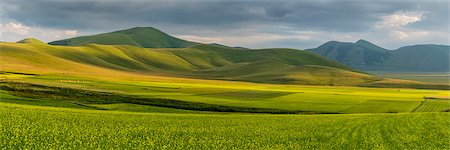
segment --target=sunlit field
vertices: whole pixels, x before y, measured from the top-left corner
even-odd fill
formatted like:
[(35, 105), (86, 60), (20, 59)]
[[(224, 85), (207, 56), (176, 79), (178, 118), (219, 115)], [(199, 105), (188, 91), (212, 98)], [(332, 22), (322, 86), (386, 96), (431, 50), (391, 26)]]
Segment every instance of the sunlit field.
[(449, 85), (450, 83), (450, 73), (448, 72), (389, 72), (377, 71), (373, 71), (375, 72), (370, 72), (370, 73), (384, 77), (395, 78), (402, 79), (419, 81), (429, 83), (440, 84), (444, 84)]
[[(445, 13), (426, 10), (433, 5), (405, 4), (409, 8), (393, 9), (404, 2), (377, 5), (356, 1), (340, 6), (337, 1), (305, 2), (264, 2), (248, 1), (242, 2), (197, 1), (191, 5), (186, 1), (149, 3), (150, 1), (116, 1), (110, 4), (106, 1), (68, 2), (56, 2), (28, 1), (15, 5), (24, 0), (0, 1), (1, 18), (11, 22), (0, 23), (0, 44), (0, 149), (192, 149), (196, 150), (231, 149), (324, 149), (328, 150), (349, 149), (424, 149), (439, 150), (450, 149), (450, 74), (436, 71), (448, 72), (448, 59), (450, 46), (433, 43), (407, 46), (415, 42), (444, 39), (445, 33), (433, 29), (440, 26), (434, 25), (424, 29), (419, 28), (438, 22)], [(93, 23), (79, 24), (84, 18), (98, 17)], [(367, 72), (367, 70), (400, 70), (409, 72)], [(32, 18), (45, 18), (44, 26), (38, 22)], [(202, 25), (205, 21), (215, 25), (212, 29)], [(126, 16), (128, 7), (133, 8), (132, 17)], [(383, 45), (378, 46), (361, 38), (367, 38)], [(158, 21), (160, 15), (175, 15)], [(30, 36), (16, 41), (7, 40), (23, 36)], [(389, 47), (404, 46), (397, 49), (384, 49), (385, 44)], [(149, 25), (161, 26), (167, 33)], [(128, 29), (108, 31), (134, 25)], [(117, 17), (117, 22), (104, 20)], [(323, 42), (315, 48), (306, 47)], [(417, 13), (411, 5), (421, 9)], [(232, 19), (231, 27), (225, 23)], [(74, 14), (64, 16), (67, 11)], [(57, 18), (52, 18), (52, 14), (57, 14)], [(184, 7), (176, 8), (180, 3)]]
[[(261, 84), (242, 82), (207, 80), (186, 79), (180, 78), (153, 78), (149, 77), (140, 79), (136, 78), (129, 80), (118, 78), (110, 78), (73, 76), (67, 75), (41, 75), (37, 76), (27, 75), (22, 75), (20, 78), (15, 75), (2, 75), (7, 81), (18, 81), (50, 86), (71, 88), (120, 94), (130, 95), (145, 98), (161, 98), (194, 103), (201, 103), (228, 106), (259, 108), (304, 111), (322, 113), (385, 113), (412, 112), (425, 101), (424, 97), (448, 97), (448, 91), (444, 90), (429, 90), (413, 89), (391, 88), (372, 88), (356, 87), (334, 86), (312, 86), (269, 84)], [(113, 102), (104, 105), (94, 102), (92, 103), (80, 101), (78, 102), (90, 108), (104, 108), (115, 109), (119, 102)], [(74, 101), (53, 100), (47, 101), (48, 105), (70, 103)], [(7, 98), (1, 100), (17, 103), (29, 103), (34, 100), (18, 101), (12, 101)], [(4, 94), (15, 94), (4, 90)], [(443, 106), (442, 110), (435, 111), (443, 111), (448, 106)], [(46, 99), (35, 99), (41, 101)]]
[(2, 148), (11, 149), (18, 149), (30, 147), (41, 149), (109, 149), (114, 148), (129, 149), (151, 149), (155, 148), (168, 149), (224, 149), (228, 148), (251, 149), (354, 149), (449, 149), (448, 141), (450, 133), (450, 115), (446, 113), (357, 114), (311, 115), (227, 114), (179, 114), (157, 113), (139, 113), (48, 107), (0, 103), (0, 133), (2, 137), (0, 141)]

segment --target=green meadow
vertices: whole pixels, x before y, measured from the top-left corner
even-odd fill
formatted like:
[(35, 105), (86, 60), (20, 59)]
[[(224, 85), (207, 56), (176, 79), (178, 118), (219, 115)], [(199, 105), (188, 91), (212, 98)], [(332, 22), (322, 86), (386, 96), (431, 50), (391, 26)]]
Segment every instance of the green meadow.
[[(167, 99), (198, 104), (198, 103), (222, 106), (239, 107), (247, 107), (265, 109), (270, 109), (324, 113), (387, 113), (412, 112), (425, 101), (424, 97), (448, 97), (448, 91), (444, 90), (411, 89), (391, 88), (346, 87), (344, 86), (312, 86), (298, 85), (264, 84), (244, 82), (171, 78), (136, 79), (131, 81), (115, 78), (90, 78), (78, 76), (63, 75), (22, 75), (22, 78), (15, 75), (10, 76), (4, 74), (2, 78), (8, 78), (7, 81), (18, 81), (53, 87), (61, 87), (128, 95), (140, 98), (152, 98)], [(124, 103), (123, 101), (109, 102), (102, 107), (102, 103), (97, 101), (57, 100), (47, 100), (51, 102), (66, 103), (72, 103), (75, 101), (80, 105), (84, 105), (90, 108), (114, 108), (113, 104)], [(443, 108), (434, 110), (435, 111), (443, 111), (448, 107), (444, 105)], [(5, 93), (15, 94), (13, 92), (3, 89)], [(1, 101), (11, 101), (7, 96)], [(24, 102), (30, 102), (29, 99)]]
[(384, 77), (401, 79), (410, 80), (420, 81), (422, 82), (438, 84), (450, 85), (450, 73), (448, 72), (390, 72), (376, 71), (372, 71), (374, 72), (370, 72), (370, 73)]
[[(2, 80), (0, 94), (0, 133), (3, 137), (0, 141), (1, 147), (7, 149), (24, 149), (28, 148), (47, 149), (230, 149), (234, 148), (241, 149), (449, 149), (448, 140), (450, 133), (450, 116), (448, 112), (450, 105), (447, 90), (412, 89), (404, 88), (381, 88), (338, 86), (320, 86), (273, 84), (154, 76), (128, 75), (113, 77), (109, 75), (63, 74), (33, 74), (1, 73)], [(435, 97), (444, 99), (424, 99), (424, 97)]]
[[(137, 45), (103, 45), (82, 43), (102, 43), (104, 39), (95, 37), (59, 41), (55, 44), (77, 46), (55, 46), (46, 44), (34, 39), (28, 39), (15, 43), (1, 43), (0, 70), (0, 149), (7, 149), (449, 149), (450, 119), (449, 86), (380, 77), (356, 70), (309, 52), (290, 49), (268, 49), (252, 50), (215, 45), (208, 45), (182, 41), (173, 43), (161, 41), (153, 43), (139, 41), (135, 32), (129, 36), (122, 36), (129, 30), (120, 34), (112, 32), (111, 38), (120, 41), (124, 38)], [(153, 34), (163, 34), (149, 30)]]
[(450, 115), (446, 113), (410, 113), (388, 114), (341, 114), (319, 115), (280, 115), (258, 114), (181, 114), (159, 113), (139, 113), (112, 111), (90, 110), (22, 105), (5, 103), (0, 103), (0, 133), (2, 137), (0, 141), (2, 148), (9, 149), (25, 149), (31, 147), (41, 149), (175, 149), (311, 149), (446, 149), (450, 148), (448, 141), (450, 133)]

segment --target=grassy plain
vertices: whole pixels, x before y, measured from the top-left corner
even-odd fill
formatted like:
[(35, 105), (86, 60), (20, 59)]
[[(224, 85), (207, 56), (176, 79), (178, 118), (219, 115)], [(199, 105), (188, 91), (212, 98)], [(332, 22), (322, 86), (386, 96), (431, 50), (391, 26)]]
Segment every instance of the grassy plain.
[[(3, 74), (3, 79), (10, 81), (17, 81), (57, 87), (62, 87), (120, 94), (130, 95), (143, 98), (160, 98), (187, 102), (192, 103), (200, 103), (231, 107), (247, 107), (265, 109), (274, 109), (294, 111), (326, 112), (329, 113), (379, 113), (412, 112), (423, 102), (425, 96), (438, 97), (449, 97), (449, 92), (445, 90), (432, 90), (412, 89), (390, 88), (372, 88), (356, 87), (334, 86), (313, 86), (270, 84), (262, 84), (243, 82), (191, 79), (167, 77), (159, 77), (145, 76), (145, 78), (119, 77), (114, 78), (102, 76), (90, 77), (79, 75), (60, 74), (38, 75), (18, 75), (14, 74), (10, 75)], [(78, 104), (90, 105), (90, 102), (82, 101), (78, 101)], [(102, 107), (100, 103), (95, 103), (97, 107)], [(10, 100), (4, 98), (2, 101)], [(115, 105), (103, 106), (110, 107)]]
[(438, 84), (450, 85), (450, 73), (448, 72), (389, 72), (378, 71), (374, 72), (369, 72), (371, 73), (382, 77), (393, 78), (401, 79), (418, 81), (423, 82), (429, 83)]
[(2, 148), (11, 149), (31, 148), (44, 149), (109, 149), (113, 148), (130, 149), (229, 149), (233, 148), (244, 149), (446, 149), (450, 148), (448, 141), (450, 133), (450, 115), (446, 113), (357, 114), (321, 115), (299, 115), (235, 114), (178, 114), (156, 113), (140, 113), (62, 108), (20, 105), (16, 104), (0, 103), (0, 144)]
[[(34, 39), (28, 39), (21, 43), (0, 43), (1, 55), (0, 55), (2, 70), (23, 73), (68, 73), (97, 75), (98, 74), (107, 74), (114, 76), (126, 73), (132, 73), (207, 79), (215, 79), (264, 83), (272, 83), (314, 85), (336, 85), (347, 86), (374, 85), (370, 83), (386, 80), (379, 77), (369, 75), (309, 52), (292, 49), (268, 49), (252, 50), (211, 45), (198, 45), (187, 48), (143, 48), (126, 45), (102, 45), (92, 44), (81, 46), (60, 46), (48, 45)], [(404, 81), (400, 83), (390, 79), (389, 83), (397, 84), (401, 86), (412, 85), (421, 85), (421, 83)]]
[[(353, 82), (349, 85), (371, 82), (381, 78), (357, 72), (331, 61), (324, 61), (318, 56), (307, 53), (284, 49), (278, 50), (244, 51), (233, 49), (212, 49), (208, 46), (182, 49), (146, 49), (129, 46), (116, 46), (94, 45), (69, 47), (59, 46), (50, 46), (35, 40), (30, 40), (23, 43), (0, 43), (2, 47), (0, 81), (0, 148), (9, 149), (68, 149), (93, 148), (108, 149), (112, 148), (171, 149), (222, 149), (229, 148), (252, 149), (373, 149), (448, 149), (450, 114), (442, 111), (449, 110), (449, 90), (438, 90), (403, 88), (378, 88), (347, 86), (330, 86), (292, 85), (302, 83), (311, 83), (323, 85), (335, 85), (336, 76), (346, 76), (338, 80)], [(230, 76), (227, 80), (245, 80), (249, 79), (264, 80), (279, 76), (283, 79), (298, 79), (299, 82), (281, 82), (293, 84), (270, 84), (219, 80), (197, 79), (195, 74), (208, 74), (212, 79), (225, 78), (219, 76), (225, 73)], [(243, 71), (251, 72), (251, 68), (260, 71), (250, 76), (241, 76)], [(179, 77), (177, 73), (189, 72), (193, 78)], [(267, 114), (270, 113), (307, 113), (316, 115), (282, 114)], [(382, 80), (381, 84), (394, 83), (394, 80)], [(444, 99), (424, 99), (424, 97), (439, 97)], [(258, 70), (257, 66), (264, 66), (267, 70)], [(400, 81), (414, 85), (419, 83), (408, 81)], [(331, 115), (317, 113), (341, 113)], [(235, 55), (242, 52), (250, 55), (243, 55)], [(286, 53), (299, 57), (288, 57)], [(273, 68), (282, 70), (269, 72)], [(289, 74), (276, 74), (283, 71)]]

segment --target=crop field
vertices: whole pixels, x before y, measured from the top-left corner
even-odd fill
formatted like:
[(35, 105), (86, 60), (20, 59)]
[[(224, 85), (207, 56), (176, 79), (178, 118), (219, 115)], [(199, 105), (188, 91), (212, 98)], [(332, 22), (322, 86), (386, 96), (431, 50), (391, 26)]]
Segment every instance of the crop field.
[(4, 138), (0, 139), (1, 147), (7, 149), (17, 149), (33, 147), (39, 149), (91, 149), (98, 148), (102, 149), (119, 148), (125, 149), (129, 148), (148, 149), (158, 148), (167, 149), (224, 149), (228, 148), (251, 149), (372, 149), (446, 149), (450, 148), (448, 141), (450, 137), (450, 114), (446, 113), (364, 114), (312, 115), (225, 114), (178, 114), (156, 113), (140, 113), (62, 108), (0, 103), (0, 134)]
[(445, 111), (450, 111), (450, 100), (444, 99), (446, 100), (438, 99), (430, 99), (423, 101), (423, 103), (413, 112), (428, 112)]
[(412, 80), (429, 83), (438, 84), (450, 85), (450, 73), (448, 72), (389, 72), (378, 71), (374, 72), (369, 72), (383, 77), (395, 78), (400, 79)]
[[(398, 88), (380, 88), (337, 86), (317, 86), (273, 84), (182, 78), (134, 74), (100, 74), (96, 75), (68, 73), (59, 74), (45, 73), (8, 73), (2, 72), (0, 76), (0, 148), (5, 149), (170, 149), (346, 149), (449, 149), (450, 127), (450, 114), (446, 111), (450, 110), (449, 90), (439, 90)], [(443, 99), (424, 99), (428, 97)]]
[[(162, 2), (133, 1), (131, 5), (95, 0), (79, 3), (74, 1), (30, 2), (8, 0), (4, 2), (8, 8), (0, 12), (7, 22), (1, 24), (0, 34), (5, 34), (0, 43), (0, 150), (45, 149), (164, 149), (173, 150), (180, 149), (209, 150), (236, 149), (255, 150), (292, 149), (296, 150), (323, 149), (328, 150), (353, 149), (450, 150), (450, 76), (448, 58), (450, 46), (441, 40), (441, 33), (425, 27), (438, 25), (443, 9), (431, 10), (433, 5), (445, 7), (439, 4), (396, 2), (392, 5), (371, 3), (341, 4), (337, 1), (312, 2), (278, 2), (280, 7), (272, 7), (272, 2), (247, 1), (243, 2), (202, 1)], [(349, 40), (357, 38), (368, 38), (389, 46), (404, 46), (397, 49), (386, 49), (363, 39), (354, 42), (337, 40)], [(410, 25), (419, 22), (424, 25), (414, 27), (426, 34), (405, 34)], [(407, 36), (408, 40), (387, 36), (380, 38), (375, 37), (390, 32)], [(317, 25), (318, 21), (308, 21), (332, 18), (329, 25)], [(317, 48), (295, 49), (328, 40)], [(133, 25), (139, 27), (99, 33), (108, 30)], [(420, 12), (411, 11), (409, 6), (421, 6)], [(209, 13), (224, 4), (231, 7)], [(167, 33), (153, 27), (144, 27), (152, 24), (162, 27)], [(408, 72), (390, 72), (381, 70), (412, 71)], [(356, 9), (358, 14), (346, 15)], [(412, 42), (425, 43), (408, 46)], [(299, 20), (306, 24), (298, 26)], [(379, 70), (372, 73), (366, 70)], [(36, 36), (44, 41), (31, 37)], [(14, 43), (19, 38), (25, 38)]]
[[(4, 81), (17, 81), (55, 87), (62, 87), (69, 88), (129, 95), (144, 98), (150, 98), (167, 99), (196, 104), (200, 103), (210, 105), (217, 105), (227, 107), (250, 107), (260, 109), (273, 109), (291, 111), (301, 111), (321, 113), (382, 113), (411, 112), (417, 108), (422, 102), (426, 96), (435, 96), (448, 97), (449, 92), (445, 90), (431, 90), (409, 89), (387, 88), (375, 88), (332, 86), (309, 86), (293, 85), (271, 84), (260, 84), (243, 82), (173, 78), (160, 78), (142, 79), (136, 78), (130, 81), (119, 78), (98, 78), (78, 76), (60, 75), (50, 75), (28, 76), (20, 77), (3, 75)], [(102, 102), (94, 102), (73, 100), (67, 101), (50, 101), (41, 98), (36, 100), (50, 102), (56, 105), (76, 105), (76, 107), (87, 106), (100, 109), (115, 106), (110, 104), (122, 103), (118, 101)], [(3, 93), (15, 95), (4, 89)], [(1, 101), (15, 102), (5, 98)], [(113, 109), (125, 109), (125, 107), (112, 108)], [(27, 100), (26, 103), (30, 103), (34, 100)]]

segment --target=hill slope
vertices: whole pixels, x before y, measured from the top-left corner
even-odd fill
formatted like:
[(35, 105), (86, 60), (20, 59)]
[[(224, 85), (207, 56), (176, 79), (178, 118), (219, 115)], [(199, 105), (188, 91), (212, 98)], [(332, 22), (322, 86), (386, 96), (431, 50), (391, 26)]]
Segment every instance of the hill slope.
[(310, 49), (309, 51), (342, 63), (351, 67), (362, 70), (370, 70), (377, 69), (373, 66), (379, 66), (383, 64), (384, 59), (387, 59), (390, 55), (388, 50), (379, 47), (373, 44), (363, 40), (359, 40), (358, 42), (354, 43), (344, 42), (340, 42), (334, 41), (328, 42), (314, 49)]
[(367, 71), (405, 71), (420, 72), (424, 71), (445, 72), (450, 71), (449, 58), (450, 46), (440, 45), (420, 45), (408, 46), (393, 50), (388, 50), (375, 45), (367, 41), (360, 40), (354, 43), (332, 41), (324, 44), (316, 48), (307, 50), (320, 55), (337, 61), (354, 68)]
[(381, 78), (376, 77), (365, 74), (333, 61), (331, 61), (313, 53), (291, 49), (271, 49), (249, 50), (245, 49), (211, 45), (199, 45), (187, 48), (160, 48), (156, 49), (148, 48), (143, 48), (125, 45), (104, 45), (90, 44), (83, 46), (53, 46), (34, 41), (35, 42), (13, 43), (0, 43), (2, 52), (1, 59), (2, 71), (49, 73), (62, 73), (66, 72), (79, 73), (105, 74), (107, 72), (115, 71), (132, 73), (164, 75), (199, 78), (235, 80), (246, 81), (272, 83), (306, 84), (319, 85), (360, 85), (381, 80)]
[(173, 37), (157, 29), (150, 27), (137, 27), (135, 28), (107, 33), (89, 36), (78, 37), (56, 41), (51, 42), (48, 44), (54, 45), (58, 45), (73, 46), (91, 44), (114, 45), (130, 45), (139, 47), (152, 48), (178, 48), (189, 47), (198, 44), (198, 43), (187, 41)]
[(391, 57), (385, 61), (383, 69), (388, 70), (411, 71), (431, 71), (431, 72), (435, 71), (450, 72), (450, 59), (449, 61), (450, 53), (450, 46), (440, 45), (434, 45), (430, 44), (428, 45), (418, 45), (402, 47), (391, 52)]

